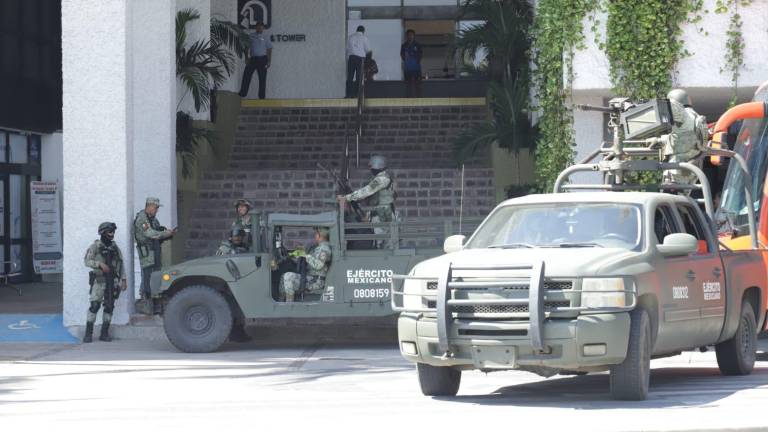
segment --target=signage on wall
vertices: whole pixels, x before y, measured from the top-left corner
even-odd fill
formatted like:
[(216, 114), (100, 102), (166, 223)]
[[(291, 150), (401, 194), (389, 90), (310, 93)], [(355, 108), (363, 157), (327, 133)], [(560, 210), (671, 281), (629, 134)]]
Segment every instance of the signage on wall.
[(270, 29), (272, 22), (272, 0), (238, 0), (238, 22), (243, 28), (251, 30), (255, 29), (257, 23), (262, 22), (265, 28)]
[(275, 34), (270, 36), (271, 43), (272, 42), (306, 42), (306, 34)]
[(58, 183), (51, 182), (32, 181), (30, 185), (31, 199), (31, 211), (33, 254), (33, 262), (35, 273), (41, 274), (48, 273), (59, 273), (63, 272), (62, 252), (61, 219), (60, 220)]

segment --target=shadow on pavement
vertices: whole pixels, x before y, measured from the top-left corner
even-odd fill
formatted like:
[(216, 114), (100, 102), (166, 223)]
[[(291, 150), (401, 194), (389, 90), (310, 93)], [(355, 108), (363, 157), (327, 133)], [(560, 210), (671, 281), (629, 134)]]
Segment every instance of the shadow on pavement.
[(603, 409), (640, 409), (700, 406), (714, 403), (739, 391), (768, 386), (768, 368), (756, 368), (750, 376), (722, 376), (717, 368), (664, 367), (652, 369), (651, 386), (648, 399), (644, 401), (618, 401), (611, 399), (609, 391), (609, 377), (606, 373), (581, 376), (552, 378), (547, 380), (499, 388), (490, 395), (462, 395), (452, 398), (435, 398), (456, 402), (483, 405), (508, 405), (534, 407), (565, 407), (584, 410)]

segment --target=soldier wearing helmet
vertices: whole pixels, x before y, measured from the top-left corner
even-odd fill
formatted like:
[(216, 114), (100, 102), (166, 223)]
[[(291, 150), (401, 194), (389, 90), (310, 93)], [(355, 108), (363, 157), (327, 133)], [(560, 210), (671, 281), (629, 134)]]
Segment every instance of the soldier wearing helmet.
[(237, 199), (234, 203), (236, 213), (236, 217), (231, 226), (232, 229), (238, 228), (242, 229), (245, 233), (243, 240), (243, 247), (249, 252), (259, 248), (261, 244), (261, 218), (259, 213), (251, 213), (253, 206), (249, 200), (245, 199)]
[[(667, 97), (670, 101), (670, 106), (672, 111), (673, 123), (669, 138), (664, 145), (663, 151), (666, 162), (692, 162), (701, 168), (701, 152), (708, 140), (708, 132), (706, 118), (695, 111), (692, 107), (692, 102), (690, 97), (684, 89), (674, 89), (668, 92)], [(669, 170), (664, 173), (665, 180), (677, 183), (689, 183), (695, 180), (695, 176), (689, 173), (678, 170)]]
[[(352, 201), (358, 201), (367, 200), (367, 203), (372, 207), (370, 220), (374, 223), (390, 222), (394, 220), (395, 216), (395, 205), (396, 193), (394, 180), (390, 174), (386, 171), (387, 167), (387, 162), (385, 157), (380, 155), (373, 155), (370, 160), (368, 165), (373, 176), (367, 185), (346, 195), (338, 195), (337, 199), (340, 203), (345, 204)], [(386, 232), (384, 228), (374, 228), (374, 233), (379, 234)]]
[(220, 256), (239, 254), (248, 252), (244, 242), (246, 235), (245, 231), (239, 227), (233, 227), (231, 230), (229, 239), (222, 242), (215, 254), (215, 255)]
[[(92, 270), (89, 275), (90, 287), (90, 293), (89, 297), (90, 305), (88, 310), (85, 334), (82, 342), (88, 343), (92, 342), (92, 335), (97, 313), (102, 305), (104, 306), (100, 340), (109, 342), (113, 339), (109, 335), (109, 328), (115, 303), (120, 291), (124, 291), (127, 286), (122, 254), (114, 239), (116, 225), (112, 222), (104, 222), (98, 226), (99, 238), (87, 249), (84, 260), (84, 265)], [(111, 293), (106, 291), (112, 289)]]
[(324, 227), (316, 227), (314, 235), (314, 245), (305, 252), (299, 248), (292, 253), (292, 256), (296, 258), (300, 257), (306, 260), (306, 271), (303, 291), (302, 288), (302, 274), (294, 272), (287, 272), (283, 274), (280, 281), (279, 290), (281, 298), (287, 302), (293, 302), (296, 295), (304, 291), (314, 294), (319, 294), (323, 292), (325, 288), (325, 279), (331, 263), (332, 255), (332, 250), (329, 240), (330, 233), (328, 228)]

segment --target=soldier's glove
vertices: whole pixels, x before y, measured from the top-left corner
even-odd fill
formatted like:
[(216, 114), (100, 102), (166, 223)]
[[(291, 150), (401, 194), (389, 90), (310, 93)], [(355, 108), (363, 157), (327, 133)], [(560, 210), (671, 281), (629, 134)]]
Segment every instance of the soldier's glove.
[(302, 248), (298, 248), (296, 249), (287, 255), (293, 258), (297, 258), (299, 257), (306, 256), (306, 251)]

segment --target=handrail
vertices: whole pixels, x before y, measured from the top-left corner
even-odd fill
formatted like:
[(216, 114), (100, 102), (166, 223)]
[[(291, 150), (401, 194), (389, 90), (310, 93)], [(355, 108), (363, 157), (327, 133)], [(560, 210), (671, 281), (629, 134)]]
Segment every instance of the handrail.
[(359, 168), (360, 138), (361, 140), (362, 135), (364, 107), (365, 103), (365, 83), (366, 79), (365, 66), (365, 61), (363, 61), (359, 73), (358, 78), (357, 106), (355, 122), (356, 153), (356, 168)]

